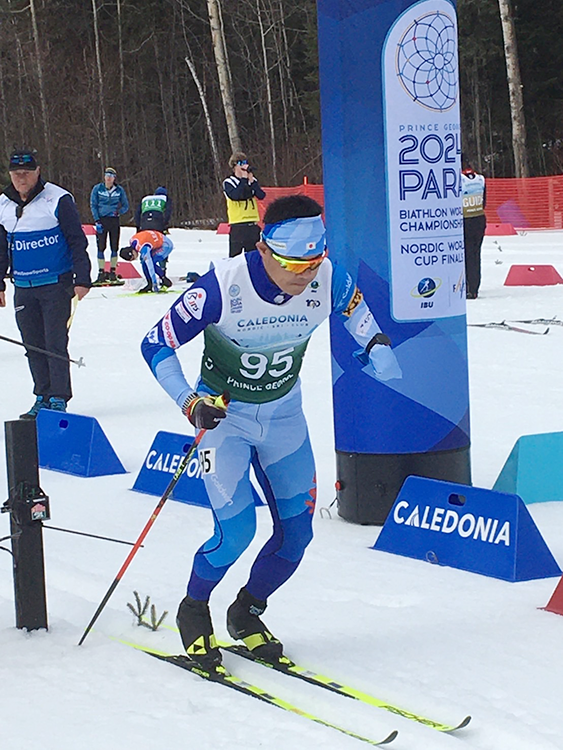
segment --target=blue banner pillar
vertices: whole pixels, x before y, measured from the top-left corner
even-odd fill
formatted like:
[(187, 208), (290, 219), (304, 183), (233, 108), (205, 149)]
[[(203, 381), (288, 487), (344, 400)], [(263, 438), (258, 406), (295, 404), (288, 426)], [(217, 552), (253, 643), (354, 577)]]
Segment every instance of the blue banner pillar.
[(325, 210), (331, 259), (342, 262), (354, 277), (383, 331), (390, 335), (404, 378), (383, 383), (375, 380), (369, 367), (362, 369), (352, 357), (356, 345), (339, 321), (331, 321), (331, 334), (339, 515), (356, 523), (383, 523), (406, 476), (413, 474), (466, 484), (470, 483), (468, 386), (462, 206), (460, 188), (461, 157), (456, 6), (447, 0), (318, 0), (318, 12)]

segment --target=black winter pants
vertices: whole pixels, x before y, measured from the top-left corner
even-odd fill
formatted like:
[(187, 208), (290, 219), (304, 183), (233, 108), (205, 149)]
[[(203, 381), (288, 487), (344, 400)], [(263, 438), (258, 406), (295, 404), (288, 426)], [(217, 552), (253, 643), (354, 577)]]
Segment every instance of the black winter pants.
[(483, 215), (464, 220), (465, 267), (466, 271), (466, 285), (467, 293), (472, 296), (476, 296), (479, 290), (481, 279), (481, 251), (486, 225), (486, 217)]
[(97, 238), (98, 258), (103, 258), (106, 247), (108, 234), (110, 241), (111, 256), (116, 257), (118, 253), (120, 232), (120, 217), (106, 216), (100, 218), (98, 221), (102, 224), (103, 230), (101, 234), (97, 234)]
[[(71, 301), (74, 294), (74, 288), (71, 280), (43, 286), (26, 288), (16, 287), (14, 299), (17, 325), (21, 333), (23, 343), (38, 347), (68, 358), (68, 322), (71, 311)], [(46, 399), (52, 396), (61, 397), (68, 401), (72, 396), (70, 376), (70, 363), (53, 357), (29, 350), (26, 354), (34, 383), (34, 395), (42, 395)]]
[(229, 242), (229, 257), (234, 257), (240, 254), (244, 251), (250, 251), (255, 249), (257, 243), (260, 239), (260, 227), (254, 223), (243, 223), (239, 224), (234, 224), (230, 225)]

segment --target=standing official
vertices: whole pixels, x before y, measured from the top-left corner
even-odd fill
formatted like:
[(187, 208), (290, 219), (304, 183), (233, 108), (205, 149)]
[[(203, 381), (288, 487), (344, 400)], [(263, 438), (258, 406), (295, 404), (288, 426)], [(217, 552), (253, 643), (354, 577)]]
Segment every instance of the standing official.
[(471, 165), (466, 159), (462, 157), (462, 169), (461, 182), (463, 202), (464, 234), (466, 279), (466, 299), (477, 299), (481, 280), (481, 249), (486, 227), (486, 217), (485, 213), (486, 199), (486, 186), (484, 176), (475, 172)]
[(58, 355), (60, 359), (28, 349), (27, 355), (34, 384), (35, 403), (21, 418), (35, 418), (41, 409), (46, 408), (58, 411), (66, 411), (66, 405), (72, 396), (68, 355), (68, 323), (71, 312), (71, 300), (76, 295), (80, 300), (87, 294), (91, 285), (91, 266), (87, 251), (87, 242), (73, 197), (65, 189), (41, 179), (35, 151), (25, 149), (12, 152), (9, 165), (11, 183), (0, 196), (0, 307), (6, 307), (4, 278), (10, 276), (15, 286), (14, 302), (17, 322), (24, 343)]
[(230, 157), (229, 164), (234, 174), (223, 181), (223, 189), (227, 205), (228, 222), (230, 226), (229, 243), (229, 257), (234, 257), (245, 251), (254, 250), (260, 238), (259, 217), (257, 200), (262, 200), (267, 196), (259, 184), (248, 161), (246, 154), (237, 151)]

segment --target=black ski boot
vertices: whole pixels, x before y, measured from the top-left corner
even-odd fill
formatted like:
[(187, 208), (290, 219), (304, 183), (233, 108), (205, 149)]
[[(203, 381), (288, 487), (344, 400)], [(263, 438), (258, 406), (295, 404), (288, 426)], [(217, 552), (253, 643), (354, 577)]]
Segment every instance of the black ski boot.
[(187, 595), (179, 605), (176, 621), (184, 647), (189, 658), (206, 671), (214, 671), (221, 663), (221, 652), (217, 646), (210, 614), (208, 601), (195, 600)]
[(146, 283), (148, 284), (144, 287), (138, 290), (137, 293), (140, 294), (151, 293), (152, 291), (152, 283)]
[(166, 288), (170, 288), (172, 285), (172, 281), (166, 276), (162, 276), (161, 279), (162, 287)]
[(106, 273), (103, 269), (99, 269), (97, 280), (93, 282), (92, 286), (101, 286), (105, 284), (106, 282)]
[(271, 634), (266, 626), (259, 617), (266, 609), (267, 603), (252, 596), (246, 589), (242, 588), (239, 593), (236, 600), (229, 608), (227, 612), (227, 629), (232, 638), (243, 641), (247, 648), (259, 657), (267, 661), (278, 661), (283, 655), (283, 645)]
[(114, 269), (110, 271), (107, 279), (107, 283), (118, 286), (124, 285), (125, 283), (122, 279), (118, 277), (115, 270)]

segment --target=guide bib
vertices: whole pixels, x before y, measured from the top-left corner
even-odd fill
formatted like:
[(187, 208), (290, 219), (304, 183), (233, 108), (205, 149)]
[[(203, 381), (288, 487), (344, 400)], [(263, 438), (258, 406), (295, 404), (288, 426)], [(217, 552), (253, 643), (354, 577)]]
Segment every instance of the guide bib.
[(484, 202), (485, 180), (482, 175), (476, 174), (470, 178), (463, 173), (461, 177), (463, 212), (464, 218), (471, 218), (485, 214), (484, 207)]

